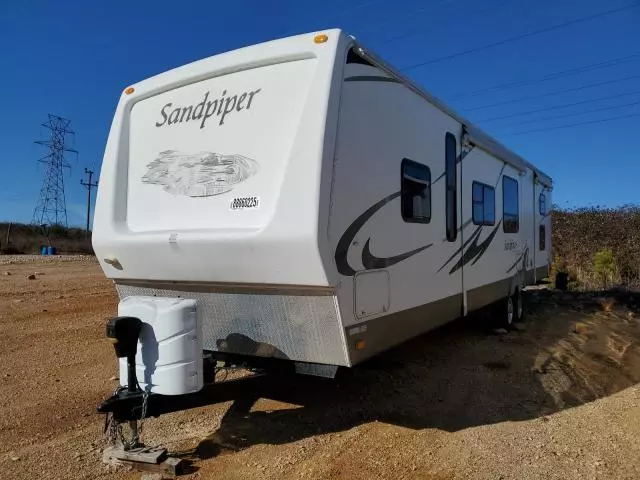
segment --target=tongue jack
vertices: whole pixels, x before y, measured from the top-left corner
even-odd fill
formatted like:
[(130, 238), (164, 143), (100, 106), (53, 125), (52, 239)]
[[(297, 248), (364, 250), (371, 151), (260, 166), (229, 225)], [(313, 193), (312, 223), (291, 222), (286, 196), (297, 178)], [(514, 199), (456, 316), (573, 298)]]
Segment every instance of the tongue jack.
[[(137, 352), (137, 344), (142, 325), (142, 321), (134, 317), (116, 317), (107, 322), (106, 335), (114, 345), (117, 358), (127, 358), (127, 394), (132, 394), (140, 390), (137, 379), (135, 359)], [(140, 445), (138, 441), (139, 436), (137, 420), (130, 420), (129, 424), (132, 432), (132, 444), (127, 446), (134, 449)]]
[(135, 357), (137, 353), (137, 344), (142, 325), (142, 321), (134, 317), (115, 317), (108, 322), (106, 330), (106, 336), (110, 339), (114, 346), (117, 358), (127, 358), (128, 374), (128, 389), (131, 394), (139, 389), (136, 374), (135, 361)]
[[(106, 336), (113, 343), (117, 358), (127, 358), (127, 387), (119, 391), (101, 405), (97, 410), (104, 413), (110, 411), (112, 407), (121, 402), (130, 406), (122, 409), (128, 411), (126, 420), (121, 418), (125, 411), (119, 411), (120, 415), (116, 416), (116, 411), (112, 410), (112, 421), (115, 428), (115, 437), (119, 436), (121, 446), (110, 446), (103, 453), (103, 460), (109, 463), (115, 463), (146, 471), (166, 473), (173, 477), (183, 473), (183, 463), (181, 459), (168, 457), (166, 448), (156, 447), (146, 447), (140, 440), (140, 434), (142, 430), (142, 422), (145, 418), (149, 393), (141, 389), (138, 384), (136, 372), (136, 362), (137, 346), (143, 322), (139, 318), (122, 316), (113, 318), (106, 324)], [(130, 441), (124, 438), (120, 423), (128, 420), (131, 431)], [(142, 398), (141, 412), (140, 416), (134, 411)], [(110, 427), (105, 423), (105, 431)]]

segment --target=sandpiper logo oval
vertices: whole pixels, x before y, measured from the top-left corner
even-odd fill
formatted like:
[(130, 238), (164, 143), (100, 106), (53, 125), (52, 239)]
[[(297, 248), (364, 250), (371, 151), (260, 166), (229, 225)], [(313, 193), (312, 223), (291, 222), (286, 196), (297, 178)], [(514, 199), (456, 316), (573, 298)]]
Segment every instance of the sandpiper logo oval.
[(200, 125), (200, 129), (204, 128), (207, 120), (215, 115), (219, 125), (223, 125), (227, 116), (237, 112), (250, 109), (255, 96), (261, 91), (261, 88), (254, 90), (232, 95), (227, 95), (227, 90), (223, 90), (220, 98), (213, 98), (209, 99), (210, 91), (206, 92), (202, 101), (194, 105), (181, 106), (175, 105), (171, 102), (164, 105), (160, 111), (161, 120), (155, 123), (156, 127), (170, 126), (179, 123), (194, 121), (199, 121)]
[(169, 150), (160, 153), (157, 158), (147, 165), (147, 172), (142, 178), (143, 183), (162, 186), (167, 193), (192, 197), (205, 197), (223, 194), (230, 191), (238, 184), (243, 182), (257, 173), (259, 166), (258, 162), (253, 159), (237, 154), (223, 154), (205, 151), (192, 153)]

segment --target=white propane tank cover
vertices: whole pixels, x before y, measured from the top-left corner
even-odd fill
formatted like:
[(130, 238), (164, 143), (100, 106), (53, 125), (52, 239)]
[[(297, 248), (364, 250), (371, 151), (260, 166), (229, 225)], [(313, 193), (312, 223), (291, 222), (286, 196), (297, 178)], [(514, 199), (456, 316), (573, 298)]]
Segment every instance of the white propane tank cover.
[[(144, 390), (149, 386), (151, 392), (166, 395), (177, 395), (198, 392), (203, 386), (203, 359), (200, 323), (198, 319), (196, 299), (168, 298), (148, 296), (134, 296), (125, 298), (119, 303), (118, 316), (138, 317), (143, 323), (139, 338), (136, 359), (136, 371), (138, 382)], [(127, 359), (122, 357), (119, 361), (120, 383), (123, 387), (127, 385)]]

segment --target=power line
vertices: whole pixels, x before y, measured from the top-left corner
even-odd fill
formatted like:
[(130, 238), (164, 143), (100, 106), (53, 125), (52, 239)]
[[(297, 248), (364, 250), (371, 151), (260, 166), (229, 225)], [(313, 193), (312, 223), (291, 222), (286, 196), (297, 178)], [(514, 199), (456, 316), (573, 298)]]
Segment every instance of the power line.
[(547, 131), (559, 129), (569, 128), (573, 127), (586, 125), (593, 124), (605, 123), (611, 121), (635, 117), (639, 117), (640, 113), (624, 115), (602, 119), (582, 122), (558, 126), (535, 129), (525, 131), (509, 133), (502, 135), (503, 136), (518, 135), (537, 132)]
[(605, 111), (634, 106), (640, 104), (640, 100), (620, 105), (604, 107), (578, 112), (560, 115), (556, 115), (548, 117), (537, 119), (527, 120), (510, 124), (511, 125), (522, 125), (526, 124), (559, 119), (564, 118), (570, 117)]
[(450, 100), (472, 97), (485, 93), (497, 90), (502, 91), (506, 89), (530, 85), (563, 77), (581, 73), (595, 69), (613, 66), (636, 59), (640, 57), (640, 53), (605, 61), (572, 68), (551, 73), (533, 80), (524, 80), (504, 83), (478, 90), (454, 95), (449, 97)]
[(500, 120), (546, 111), (555, 110), (598, 101), (603, 100), (623, 97), (640, 93), (640, 91), (633, 91), (635, 92), (630, 92), (618, 94), (591, 99), (565, 104), (548, 107), (507, 115), (476, 120), (477, 123), (484, 122), (488, 122)]
[[(454, 3), (460, 0), (442, 0), (434, 5), (430, 5), (422, 7), (410, 13), (412, 16), (427, 11), (435, 11), (438, 7), (447, 3)], [(402, 34), (386, 39), (380, 43), (385, 44), (409, 37), (425, 30), (423, 26), (422, 28), (415, 30), (411, 30)], [(503, 0), (496, 5), (478, 10), (475, 14), (480, 14), (495, 10), (512, 1), (513, 0)], [(387, 25), (394, 22), (385, 22), (381, 26)], [(429, 31), (435, 30), (436, 29), (430, 26)], [(465, 13), (465, 18), (469, 19), (469, 15)], [(453, 20), (459, 20), (456, 15)], [(442, 27), (442, 22), (437, 25)], [(444, 23), (450, 23), (449, 21)]]
[[(323, 18), (328, 18), (328, 15), (339, 16), (346, 15), (356, 10), (376, 4), (384, 2), (386, 0), (368, 0), (361, 3), (354, 5), (350, 5), (340, 9), (330, 12), (326, 15), (323, 15)], [(301, 33), (297, 27), (296, 29), (289, 29), (285, 31), (282, 35), (283, 36), (295, 35)]]
[(640, 75), (632, 75), (619, 79), (609, 80), (567, 89), (559, 90), (543, 94), (523, 97), (518, 98), (470, 108), (462, 109), (462, 111), (473, 111), (511, 104), (529, 100), (543, 98), (556, 95), (578, 91), (599, 86), (613, 84), (640, 78)]
[(472, 48), (462, 51), (411, 65), (399, 70), (405, 71), (424, 66), (467, 55), (499, 46), (509, 43), (514, 42), (533, 36), (564, 28), (573, 25), (589, 21), (609, 15), (640, 7), (640, 3), (636, 3), (590, 15), (585, 16), (555, 25), (505, 39), (486, 45)]
[(358, 10), (364, 7), (370, 6), (376, 4), (381, 3), (385, 0), (369, 0), (355, 5), (349, 6), (343, 9), (337, 10), (339, 11), (332, 12), (333, 15), (338, 14), (343, 15), (353, 11)]

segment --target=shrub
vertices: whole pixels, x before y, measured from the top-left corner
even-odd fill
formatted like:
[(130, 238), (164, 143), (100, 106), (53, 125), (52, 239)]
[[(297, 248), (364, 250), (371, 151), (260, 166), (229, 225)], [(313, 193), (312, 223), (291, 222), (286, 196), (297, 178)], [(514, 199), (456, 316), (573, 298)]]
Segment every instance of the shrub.
[(618, 285), (636, 288), (640, 286), (640, 206), (624, 206), (616, 208), (593, 207), (572, 209), (562, 209), (555, 206), (552, 212), (552, 224), (554, 271), (564, 271), (569, 273), (572, 283), (582, 289), (598, 289)]
[(614, 284), (614, 277), (616, 277), (617, 271), (612, 249), (606, 248), (595, 253), (593, 257), (593, 268), (598, 280), (601, 282), (602, 288), (608, 288)]

